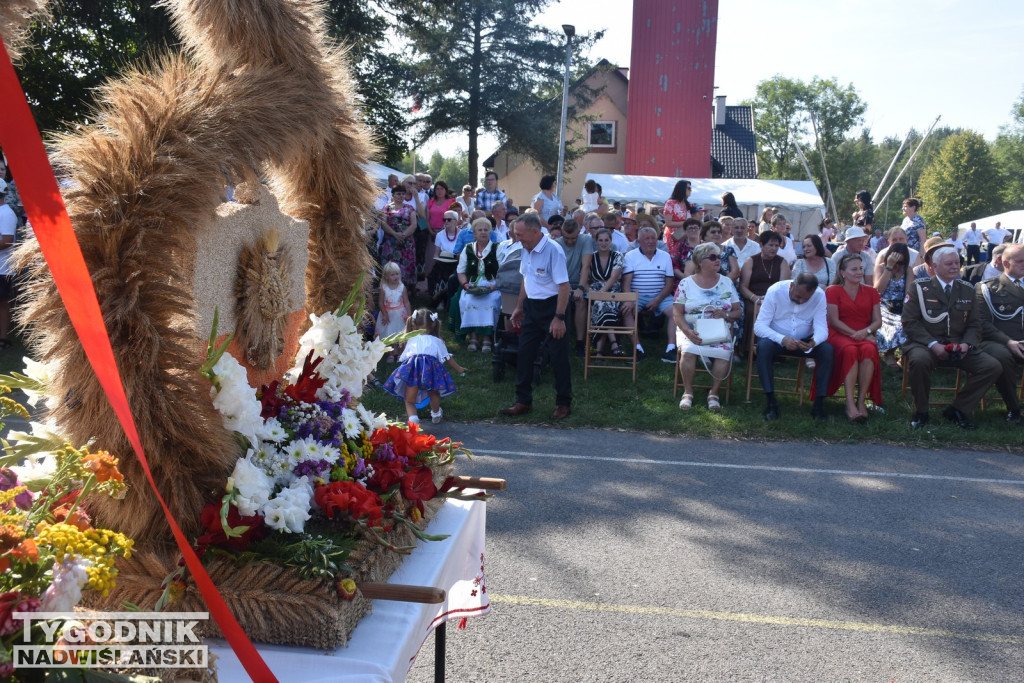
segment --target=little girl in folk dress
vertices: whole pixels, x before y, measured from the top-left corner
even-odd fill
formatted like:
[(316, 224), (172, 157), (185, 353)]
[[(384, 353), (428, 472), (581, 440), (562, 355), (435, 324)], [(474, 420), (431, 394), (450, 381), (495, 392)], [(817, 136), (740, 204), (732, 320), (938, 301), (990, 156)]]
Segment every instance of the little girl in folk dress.
[(419, 423), (417, 404), (429, 397), (432, 424), (440, 423), (443, 415), (439, 398), (455, 393), (456, 389), (451, 376), (441, 363), (446, 364), (462, 376), (467, 370), (455, 361), (440, 338), (438, 316), (436, 312), (421, 308), (415, 311), (406, 322), (406, 331), (423, 330), (420, 334), (409, 339), (400, 357), (401, 365), (393, 372), (384, 385), (384, 390), (404, 401), (409, 423)]
[[(390, 260), (383, 268), (378, 297), (378, 314), (376, 326), (377, 339), (379, 339), (405, 331), (407, 319), (412, 311), (407, 289), (401, 280), (401, 270), (398, 264)], [(387, 362), (391, 363), (395, 361), (395, 357), (393, 353), (387, 357)]]

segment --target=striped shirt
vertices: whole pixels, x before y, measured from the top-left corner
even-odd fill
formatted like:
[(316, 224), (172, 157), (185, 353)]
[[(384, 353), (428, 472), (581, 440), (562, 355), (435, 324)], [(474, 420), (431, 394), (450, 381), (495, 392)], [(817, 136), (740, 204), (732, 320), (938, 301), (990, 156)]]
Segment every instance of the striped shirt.
[(671, 258), (667, 252), (656, 250), (653, 257), (649, 258), (639, 249), (626, 252), (624, 259), (623, 275), (632, 273), (632, 291), (637, 292), (641, 297), (652, 298), (656, 296), (665, 288), (666, 282), (665, 277), (673, 277), (673, 268)]

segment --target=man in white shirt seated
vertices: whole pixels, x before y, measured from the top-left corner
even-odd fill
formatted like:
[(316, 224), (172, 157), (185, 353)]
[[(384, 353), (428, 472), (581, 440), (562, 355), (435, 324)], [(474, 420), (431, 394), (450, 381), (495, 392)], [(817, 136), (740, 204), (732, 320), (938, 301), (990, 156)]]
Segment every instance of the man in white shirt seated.
[(521, 257), (522, 244), (518, 242), (515, 235), (514, 227), (515, 219), (508, 230), (508, 239), (498, 243), (496, 255), (498, 260), (499, 266), (511, 260), (519, 260)]
[[(672, 306), (674, 302), (672, 295), (675, 285), (672, 262), (668, 253), (657, 249), (657, 231), (649, 226), (645, 226), (639, 230), (638, 240), (641, 248), (625, 253), (622, 280), (622, 292), (637, 292), (638, 296), (637, 306), (641, 309), (657, 315), (664, 315)], [(670, 315), (666, 324), (668, 344), (662, 360), (669, 362), (676, 362), (675, 326)], [(635, 317), (640, 312), (630, 303), (624, 303), (621, 310), (625, 326), (630, 327), (634, 324)], [(644, 358), (646, 354), (638, 340), (636, 348), (638, 358)]]
[(774, 361), (779, 354), (813, 358), (815, 362), (815, 398), (811, 415), (818, 421), (825, 421), (824, 402), (833, 366), (833, 349), (828, 342), (827, 305), (824, 291), (819, 288), (816, 276), (810, 273), (802, 273), (793, 280), (781, 281), (770, 286), (765, 295), (753, 327), (757, 348), (757, 365), (759, 378), (765, 393), (766, 401), (765, 419), (770, 421), (778, 419), (780, 414), (774, 391)]
[(761, 247), (760, 243), (748, 238), (749, 223), (746, 219), (742, 218), (733, 219), (732, 226), (731, 237), (724, 242), (725, 246), (732, 246), (735, 251), (739, 268), (741, 269), (746, 260), (755, 255), (761, 253)]
[(494, 229), (499, 242), (505, 241), (509, 236), (510, 231), (506, 221), (506, 217), (507, 209), (504, 203), (499, 202), (492, 206), (492, 215), (495, 224)]
[(860, 226), (854, 226), (847, 229), (845, 242), (835, 253), (832, 258), (833, 263), (838, 271), (839, 264), (843, 256), (848, 253), (855, 254), (859, 253), (864, 264), (864, 283), (872, 287), (874, 279), (873, 275), (876, 256), (874, 252), (867, 248), (868, 236)]
[(602, 218), (602, 225), (611, 231), (613, 245), (616, 250), (624, 254), (629, 250), (629, 240), (621, 229), (620, 213), (614, 209), (606, 213)]
[(982, 278), (983, 281), (999, 277), (1003, 272), (1004, 268), (1003, 263), (1003, 254), (1006, 248), (1011, 245), (1004, 243), (996, 246), (991, 253), (990, 259), (985, 268)]

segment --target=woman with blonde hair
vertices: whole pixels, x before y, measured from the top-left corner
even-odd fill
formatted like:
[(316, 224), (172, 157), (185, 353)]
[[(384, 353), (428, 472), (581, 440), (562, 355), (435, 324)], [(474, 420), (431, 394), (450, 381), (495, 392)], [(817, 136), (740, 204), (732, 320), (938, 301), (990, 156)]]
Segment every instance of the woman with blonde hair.
[[(696, 269), (693, 275), (682, 280), (677, 289), (673, 310), (677, 342), (680, 352), (684, 389), (684, 394), (679, 404), (680, 410), (692, 409), (694, 394), (693, 384), (698, 355), (706, 365), (708, 359), (713, 359), (708, 370), (712, 378), (712, 384), (707, 399), (708, 410), (716, 411), (721, 408), (718, 392), (721, 384), (730, 373), (734, 339), (733, 325), (742, 316), (738, 294), (732, 280), (720, 274), (721, 249), (713, 242), (706, 242), (696, 246), (690, 257)], [(705, 340), (696, 332), (698, 318), (722, 319), (727, 322), (728, 340)]]

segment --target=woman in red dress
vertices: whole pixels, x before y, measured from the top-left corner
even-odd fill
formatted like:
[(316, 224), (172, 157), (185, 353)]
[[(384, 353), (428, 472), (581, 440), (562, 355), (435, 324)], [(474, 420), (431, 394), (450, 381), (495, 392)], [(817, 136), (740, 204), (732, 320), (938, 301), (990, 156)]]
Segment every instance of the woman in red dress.
[(863, 261), (858, 254), (846, 254), (840, 261), (834, 284), (826, 289), (829, 334), (828, 341), (833, 346), (835, 358), (828, 394), (833, 396), (840, 386), (845, 387), (846, 401), (846, 414), (849, 421), (858, 424), (866, 422), (868, 417), (865, 401), (869, 396), (875, 405), (882, 405), (880, 363), (875, 334), (881, 325), (880, 296), (875, 288), (863, 285), (864, 273)]

